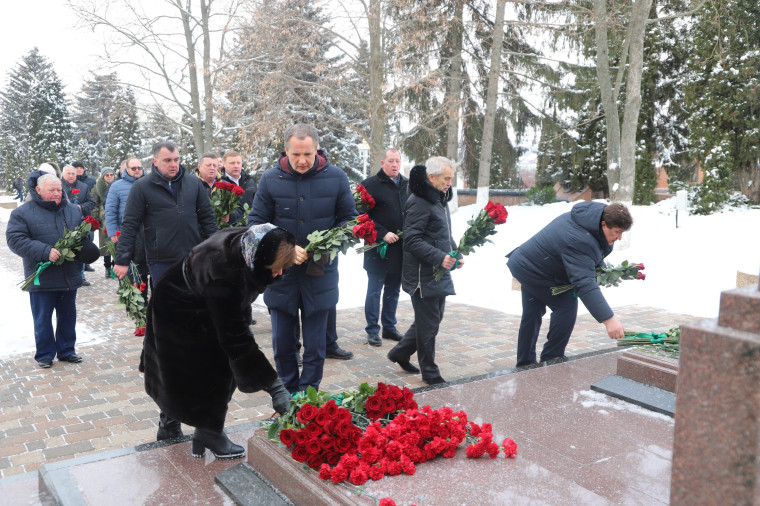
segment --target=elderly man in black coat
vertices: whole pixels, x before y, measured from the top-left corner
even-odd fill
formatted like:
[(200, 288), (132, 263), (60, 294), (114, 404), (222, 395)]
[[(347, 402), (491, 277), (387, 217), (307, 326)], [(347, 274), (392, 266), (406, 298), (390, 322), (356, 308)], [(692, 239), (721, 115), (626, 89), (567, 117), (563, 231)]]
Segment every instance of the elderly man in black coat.
[[(543, 316), (548, 306), (552, 312), (548, 336), (540, 357), (542, 363), (554, 359), (563, 359), (565, 350), (575, 324), (579, 297), (596, 321), (604, 324), (610, 338), (617, 339), (624, 337), (624, 329), (605, 300), (597, 283), (595, 270), (612, 251), (614, 242), (621, 239), (623, 232), (630, 229), (633, 221), (627, 208), (619, 203), (607, 205), (596, 202), (583, 202), (575, 205), (571, 211), (558, 217), (523, 244), (508, 254), (508, 266), (513, 275), (521, 284), (523, 312), (518, 336), (517, 367), (528, 366), (536, 363), (536, 344)], [(551, 287), (572, 284), (575, 289), (558, 295), (552, 295)]]
[[(405, 211), (406, 216), (403, 231), (403, 259), (402, 284), (404, 291), (410, 294), (414, 311), (414, 322), (397, 345), (387, 355), (389, 360), (399, 364), (405, 371), (414, 373), (421, 372), (423, 381), (429, 384), (445, 383), (435, 362), (435, 339), (444, 314), (446, 296), (455, 294), (453, 282), (449, 271), (455, 267), (461, 268), (464, 262), (459, 254), (456, 258), (449, 253), (458, 248), (451, 234), (451, 222), (448, 204), (453, 195), (451, 185), (456, 163), (444, 157), (431, 157), (424, 166), (414, 166), (410, 172), (409, 187), (411, 194), (406, 202)], [(442, 267), (447, 270), (439, 281), (434, 280), (434, 273)], [(417, 352), (420, 369), (411, 364), (409, 357)]]
[(208, 448), (219, 459), (243, 457), (244, 449), (232, 443), (222, 431), (229, 402), (236, 387), (243, 392), (268, 391), (272, 397), (274, 409), (281, 414), (289, 410), (290, 396), (270, 363), (255, 341), (250, 326), (252, 320), (251, 303), (273, 282), (281, 278), (283, 269), (306, 257), (296, 258), (295, 238), (285, 230), (270, 224), (263, 224), (250, 227), (232, 227), (219, 232), (192, 249), (185, 259), (171, 266), (157, 283), (148, 307), (146, 331), (140, 369), (145, 375), (145, 389), (168, 418), (196, 427), (192, 448), (193, 457), (202, 457)]
[[(403, 239), (396, 234), (403, 229), (404, 219), (404, 208), (408, 195), (408, 179), (400, 173), (401, 160), (399, 150), (387, 148), (380, 163), (382, 168), (377, 174), (366, 179), (361, 183), (375, 201), (375, 206), (366, 212), (375, 223), (378, 237), (388, 245), (372, 249), (364, 253), (364, 268), (367, 272), (368, 282), (365, 303), (366, 330), (368, 343), (373, 346), (381, 346), (379, 317), (382, 325), (382, 338), (398, 341), (403, 337), (396, 328), (396, 312), (400, 290), (403, 253)], [(382, 314), (380, 314), (381, 291), (382, 293)]]

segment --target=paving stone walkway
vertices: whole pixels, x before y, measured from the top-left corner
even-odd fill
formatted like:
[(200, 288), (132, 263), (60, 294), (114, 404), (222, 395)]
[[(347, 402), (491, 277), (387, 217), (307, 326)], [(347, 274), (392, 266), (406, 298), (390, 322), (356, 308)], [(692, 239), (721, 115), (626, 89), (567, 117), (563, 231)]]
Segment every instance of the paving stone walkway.
[[(144, 391), (142, 375), (137, 370), (143, 339), (133, 335), (133, 327), (124, 310), (116, 305), (116, 282), (101, 277), (102, 264), (98, 260), (96, 271), (89, 276), (92, 286), (79, 289), (77, 302), (79, 322), (103, 339), (97, 344), (79, 346), (76, 351), (85, 358), (81, 364), (55, 363), (51, 369), (38, 369), (32, 353), (0, 358), (0, 478), (35, 471), (43, 464), (146, 443), (155, 440), (158, 415), (157, 407)], [(481, 308), (449, 303), (437, 340), (436, 359), (444, 379), (453, 380), (505, 371), (514, 367), (519, 316)], [(322, 389), (335, 391), (354, 387), (363, 382), (375, 383), (381, 381), (416, 388), (424, 385), (419, 376), (405, 373), (385, 356), (393, 343), (385, 341), (380, 348), (369, 347), (365, 341), (363, 307), (338, 311), (339, 345), (356, 355), (351, 361), (326, 360)], [(628, 306), (614, 309), (629, 330), (667, 329), (695, 319), (689, 316), (669, 313), (650, 307)], [(274, 414), (267, 393), (249, 394), (236, 392), (230, 405), (226, 425), (232, 426), (266, 418)], [(579, 317), (566, 354), (575, 355), (615, 347), (602, 326), (587, 315)], [(266, 308), (254, 304), (254, 335), (268, 357), (272, 359), (271, 330)], [(0, 264), (10, 272), (21, 272), (21, 259), (9, 251), (5, 242), (5, 223), (0, 223)], [(412, 323), (413, 314), (410, 301), (400, 303), (398, 311), (399, 329), (404, 330)], [(4, 317), (25, 318), (32, 326), (31, 313)], [(545, 330), (538, 343), (545, 341)], [(193, 428), (184, 427), (187, 434)]]

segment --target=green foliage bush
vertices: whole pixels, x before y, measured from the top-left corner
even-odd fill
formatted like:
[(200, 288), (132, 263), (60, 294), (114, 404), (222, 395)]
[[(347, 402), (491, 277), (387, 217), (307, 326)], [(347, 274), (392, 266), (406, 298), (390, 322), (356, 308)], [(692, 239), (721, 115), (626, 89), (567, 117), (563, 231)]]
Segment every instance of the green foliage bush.
[(535, 186), (527, 190), (526, 195), (526, 203), (533, 205), (541, 205), (556, 202), (556, 192), (552, 186), (542, 186), (544, 187)]

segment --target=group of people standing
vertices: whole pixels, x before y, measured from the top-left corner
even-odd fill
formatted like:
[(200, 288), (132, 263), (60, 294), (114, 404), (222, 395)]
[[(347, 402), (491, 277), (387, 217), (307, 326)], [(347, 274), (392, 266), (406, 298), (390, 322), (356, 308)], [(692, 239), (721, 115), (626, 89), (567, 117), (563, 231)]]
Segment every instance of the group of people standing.
[[(117, 244), (115, 259), (103, 259), (107, 275), (130, 276), (130, 263), (135, 263), (152, 285), (139, 370), (145, 374), (145, 389), (161, 409), (157, 440), (182, 436), (181, 422), (195, 427), (192, 454), (200, 458), (207, 448), (219, 458), (242, 457), (244, 449), (229, 440), (223, 430), (227, 407), (236, 387), (244, 392), (268, 391), (276, 411), (283, 414), (289, 407), (291, 394), (320, 386), (326, 357), (336, 357), (335, 308), (338, 301), (338, 258), (314, 260), (305, 250), (309, 233), (341, 226), (358, 215), (346, 172), (330, 163), (313, 125), (297, 124), (285, 131), (284, 150), (274, 166), (263, 174), (257, 186), (242, 169), (242, 155), (230, 150), (223, 157), (225, 176), (218, 174), (219, 158), (214, 152), (202, 155), (195, 176), (179, 165), (179, 148), (170, 141), (154, 145), (151, 172), (145, 178), (139, 158), (126, 159), (117, 182), (113, 171), (105, 168), (95, 185), (91, 203), (72, 191), (68, 202), (60, 196), (62, 184), (76, 189), (78, 178), (30, 175), (29, 188), (35, 188), (31, 203), (13, 211), (7, 233), (9, 247), (24, 258), (25, 275), (32, 273), (37, 262), (58, 259), (54, 244), (64, 229), (74, 228), (88, 212), (105, 218), (104, 238)], [(448, 203), (453, 197), (452, 184), (456, 163), (438, 156), (412, 168), (408, 178), (400, 173), (400, 151), (389, 147), (383, 154), (380, 171), (361, 182), (376, 202), (368, 212), (384, 245), (365, 252), (364, 265), (368, 278), (365, 306), (367, 344), (380, 347), (384, 339), (396, 342), (386, 358), (429, 384), (445, 383), (435, 362), (435, 341), (444, 313), (446, 297), (455, 293), (450, 271), (465, 265), (452, 234)], [(552, 322), (543, 359), (562, 357), (575, 321), (566, 315), (577, 310), (577, 301), (545, 297), (547, 287), (572, 281), (578, 296), (607, 327), (611, 338), (623, 331), (595, 285), (586, 282), (632, 221), (624, 205), (578, 204), (566, 219), (564, 215), (510, 255), (509, 267), (523, 284), (524, 313), (518, 340), (518, 366), (535, 362), (536, 337), (546, 305), (562, 316)], [(82, 361), (74, 352), (75, 297), (82, 278), (73, 279), (83, 263), (74, 260), (42, 274), (40, 286), (30, 292), (38, 349), (36, 359), (43, 368), (57, 355), (60, 361)], [(221, 176), (246, 190), (237, 210), (225, 219), (236, 224), (249, 207), (248, 226), (218, 230), (210, 199)], [(271, 317), (274, 368), (254, 341), (251, 303), (262, 293)], [(415, 319), (405, 333), (398, 331), (396, 313), (401, 288), (410, 295)], [(59, 311), (57, 333), (39, 324), (54, 311)], [(38, 300), (45, 291), (66, 292), (65, 300)], [(440, 267), (446, 270), (440, 280), (433, 279)], [(416, 352), (420, 368), (410, 361)]]

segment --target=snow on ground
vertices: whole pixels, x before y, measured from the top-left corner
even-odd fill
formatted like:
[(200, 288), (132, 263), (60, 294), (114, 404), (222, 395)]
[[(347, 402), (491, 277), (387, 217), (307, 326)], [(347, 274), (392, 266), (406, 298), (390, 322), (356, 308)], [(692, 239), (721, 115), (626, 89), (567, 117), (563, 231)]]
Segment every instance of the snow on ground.
[[(616, 265), (624, 260), (645, 263), (646, 281), (624, 281), (620, 286), (602, 289), (612, 308), (633, 305), (658, 307), (667, 311), (702, 317), (716, 317), (719, 309), (720, 292), (735, 287), (737, 269), (753, 274), (760, 272), (760, 209), (733, 209), (709, 216), (680, 216), (678, 229), (675, 220), (675, 199), (669, 199), (652, 206), (633, 206), (631, 210), (634, 220), (628, 249), (619, 249), (620, 243), (606, 260)], [(465, 258), (465, 266), (453, 274), (457, 295), (447, 298), (451, 302), (463, 303), (517, 315), (521, 313), (520, 293), (511, 290), (511, 276), (507, 267), (505, 255), (526, 240), (555, 217), (572, 209), (572, 203), (557, 203), (544, 206), (513, 206), (508, 208), (509, 216), (506, 224), (497, 226), (497, 234), (490, 237), (495, 244), (486, 244)], [(31, 315), (27, 296), (16, 286), (23, 276), (19, 259), (18, 270), (10, 273), (0, 269), (0, 291), (3, 301), (3, 317), (0, 321), (0, 357), (34, 349)], [(362, 257), (352, 251), (340, 259), (340, 298), (338, 309), (363, 306), (366, 289), (366, 276), (362, 267)], [(467, 223), (478, 211), (475, 205), (461, 207), (452, 216), (454, 238), (459, 239), (467, 227)], [(78, 342), (82, 344), (96, 337), (81, 322), (77, 327)], [(0, 220), (7, 222), (11, 210), (0, 209)], [(0, 197), (0, 201), (10, 201), (11, 197)], [(402, 292), (401, 300), (408, 300), (408, 296)], [(586, 313), (581, 303), (578, 312)], [(261, 296), (255, 303), (263, 305)]]

